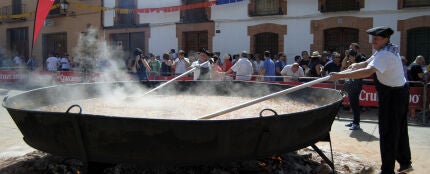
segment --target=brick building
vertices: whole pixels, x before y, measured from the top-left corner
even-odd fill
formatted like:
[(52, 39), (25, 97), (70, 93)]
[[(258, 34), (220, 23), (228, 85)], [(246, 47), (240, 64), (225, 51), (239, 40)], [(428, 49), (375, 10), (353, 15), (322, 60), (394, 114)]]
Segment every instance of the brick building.
[[(33, 50), (31, 50), (31, 46), (33, 35), (33, 30), (37, 1), (31, 0), (2, 0), (0, 3), (0, 32), (2, 36), (0, 36), (0, 51), (7, 57), (18, 55), (22, 57), (28, 57), (31, 53), (37, 58), (40, 65), (46, 58), (49, 52), (54, 52), (62, 55), (66, 53), (73, 54), (76, 45), (81, 34), (87, 32), (88, 27), (101, 28), (101, 11), (95, 11), (88, 8), (78, 8), (75, 3), (84, 3), (88, 5), (101, 6), (101, 0), (85, 0), (73, 1), (55, 0), (54, 7), (48, 15), (35, 43)], [(69, 5), (66, 7), (60, 4), (65, 2)]]
[[(141, 46), (149, 52), (160, 54), (171, 48), (194, 51), (200, 47), (205, 47), (222, 53), (238, 53), (245, 49), (253, 53), (259, 53), (265, 50), (270, 50), (274, 52), (286, 52), (290, 60), (303, 50), (312, 51), (316, 50), (321, 51), (326, 50), (343, 52), (351, 42), (358, 42), (367, 56), (372, 54), (370, 38), (365, 31), (372, 27), (384, 25), (391, 27), (396, 31), (392, 37), (392, 42), (401, 46), (401, 54), (411, 59), (420, 54), (428, 59), (430, 55), (430, 1), (418, 0), (383, 0), (379, 1), (363, 0), (235, 0), (221, 0), (214, 6), (198, 9), (171, 12), (157, 11), (150, 13), (134, 13), (135, 19), (129, 26), (122, 26), (117, 23), (121, 20), (116, 13), (105, 13), (103, 26), (109, 40), (114, 41), (124, 39), (116, 36), (141, 35), (138, 40), (143, 39)], [(127, 4), (122, 4), (117, 0), (105, 0), (104, 5), (108, 7), (151, 8), (169, 7), (206, 2), (206, 0), (171, 0), (160, 2), (138, 0)], [(131, 40), (122, 40), (125, 42), (136, 43)]]

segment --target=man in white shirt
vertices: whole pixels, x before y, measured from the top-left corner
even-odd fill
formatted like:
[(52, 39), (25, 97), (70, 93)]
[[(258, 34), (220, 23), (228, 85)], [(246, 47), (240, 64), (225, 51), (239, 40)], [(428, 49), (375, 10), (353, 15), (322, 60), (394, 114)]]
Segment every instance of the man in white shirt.
[(48, 58), (46, 59), (47, 69), (49, 71), (57, 71), (58, 67), (59, 61), (57, 57), (55, 57), (53, 53), (50, 53)]
[(254, 71), (253, 69), (253, 65), (252, 64), (247, 57), (248, 57), (248, 53), (245, 51), (244, 50), (241, 54), (241, 56), (239, 59), (226, 73), (227, 74), (231, 73), (232, 71), (236, 72), (236, 80), (251, 80), (252, 75)]
[(178, 59), (177, 57), (173, 63), (173, 66), (175, 70), (175, 74), (178, 75), (180, 75), (187, 71), (188, 67), (190, 67), (190, 63), (188, 58), (184, 57), (185, 56), (185, 52), (183, 50), (179, 50), (178, 55)]
[[(203, 48), (200, 51), (199, 55), (199, 59), (196, 61), (194, 61), (190, 67), (198, 67), (194, 70), (193, 75), (194, 73), (193, 80), (211, 80), (210, 75), (210, 73), (211, 67), (209, 62), (207, 62), (210, 58), (212, 55), (212, 53), (210, 51)], [(206, 62), (208, 63), (205, 63)]]
[(299, 81), (299, 78), (305, 76), (304, 73), (303, 68), (299, 66), (299, 64), (295, 62), (295, 63), (287, 65), (282, 69), (281, 74), (282, 76), (286, 76), (288, 77), (284, 77), (284, 82)]
[(381, 168), (381, 173), (386, 174), (394, 174), (395, 160), (400, 164), (400, 168), (396, 172), (401, 173), (412, 170), (410, 148), (408, 134), (407, 116), (409, 101), (409, 88), (403, 72), (403, 68), (398, 47), (390, 42), (390, 37), (394, 32), (390, 27), (376, 27), (371, 29), (367, 30), (368, 34), (372, 35), (372, 46), (376, 52), (366, 61), (350, 65), (347, 70), (340, 72), (330, 74), (332, 81), (343, 78), (364, 78), (374, 74), (377, 76), (374, 79), (378, 97), (378, 101), (379, 111), (378, 116), (379, 122), (378, 122), (380, 138)]

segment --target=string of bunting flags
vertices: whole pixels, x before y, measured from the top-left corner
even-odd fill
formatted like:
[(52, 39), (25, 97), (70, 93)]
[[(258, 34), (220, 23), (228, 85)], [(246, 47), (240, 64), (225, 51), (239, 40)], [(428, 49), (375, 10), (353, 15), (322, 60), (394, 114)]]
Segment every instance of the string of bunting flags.
[[(35, 12), (29, 12), (27, 13), (6, 15), (2, 15), (1, 14), (0, 19), (12, 19), (10, 18), (14, 19), (23, 18), (27, 17), (34, 16)], [(52, 6), (51, 9), (52, 10), (59, 8), (60, 8), (60, 4), (56, 4)]]
[[(183, 5), (165, 7), (153, 8), (130, 9), (124, 8), (115, 8), (103, 7), (96, 5), (91, 5), (78, 2), (69, 2), (69, 5), (81, 9), (85, 9), (95, 11), (115, 11), (120, 14), (143, 13), (158, 13), (163, 12), (167, 13), (170, 12), (181, 11), (199, 8), (203, 8), (210, 7), (216, 5), (222, 5), (239, 2), (244, 1), (242, 0), (212, 0), (212, 1)], [(27, 13), (6, 15), (2, 15), (1, 14), (0, 19), (23, 18), (34, 16), (35, 12), (29, 12)], [(51, 10), (55, 9), (60, 8), (60, 4), (54, 4), (51, 9)]]

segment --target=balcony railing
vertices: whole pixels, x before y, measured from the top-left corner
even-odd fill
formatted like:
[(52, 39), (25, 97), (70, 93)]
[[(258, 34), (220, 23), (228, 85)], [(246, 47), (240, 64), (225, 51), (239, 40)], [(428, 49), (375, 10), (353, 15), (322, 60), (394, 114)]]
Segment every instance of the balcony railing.
[(204, 8), (196, 8), (198, 9), (193, 9), (182, 11), (181, 14), (180, 22), (185, 23), (205, 22), (209, 21), (209, 18), (206, 12), (206, 9)]
[(10, 5), (11, 6), (5, 6), (0, 8), (0, 16), (8, 16), (8, 18), (4, 19), (3, 18), (3, 22), (12, 22), (21, 21), (25, 20), (25, 17), (20, 16), (20, 14), (23, 14), (27, 12), (26, 7), (26, 5), (20, 5), (19, 7), (15, 7)]
[(115, 16), (114, 25), (116, 27), (131, 27), (136, 26), (138, 25), (137, 18), (137, 14), (133, 13), (129, 13), (131, 14), (118, 14)]

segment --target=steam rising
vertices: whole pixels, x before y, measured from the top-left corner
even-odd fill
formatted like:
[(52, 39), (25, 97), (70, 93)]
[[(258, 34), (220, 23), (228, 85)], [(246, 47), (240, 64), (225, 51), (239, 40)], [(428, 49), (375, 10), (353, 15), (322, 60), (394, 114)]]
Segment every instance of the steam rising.
[[(150, 89), (140, 83), (134, 82), (125, 82), (130, 80), (130, 76), (126, 71), (125, 64), (123, 60), (124, 54), (122, 50), (108, 44), (103, 40), (99, 40), (98, 34), (97, 30), (90, 28), (87, 33), (81, 35), (73, 55), (81, 65), (84, 75), (99, 73), (98, 80), (103, 82), (98, 82), (90, 85), (90, 87), (99, 87), (94, 92), (83, 85), (65, 85), (54, 87), (51, 91), (38, 98), (33, 97), (25, 100), (32, 101), (28, 106), (17, 104), (15, 107), (22, 109), (33, 109), (60, 104), (64, 104), (66, 107), (57, 107), (50, 111), (55, 112), (65, 112), (69, 106), (76, 104), (80, 105), (83, 109), (84, 115), (87, 111), (100, 110), (101, 115), (113, 115), (108, 112), (115, 108), (122, 110), (125, 113), (130, 110), (134, 109), (141, 110), (139, 117), (144, 117), (149, 113), (160, 113), (165, 110), (171, 113), (182, 113), (188, 118), (194, 119), (244, 102), (243, 100), (234, 102), (237, 98), (246, 96), (245, 100), (250, 100), (270, 94), (274, 90), (269, 88), (270, 85), (256, 85), (259, 87), (244, 87), (243, 84), (229, 82), (205, 83), (199, 83), (191, 89), (183, 89), (179, 92), (175, 83), (170, 84), (148, 95), (142, 95)], [(43, 79), (47, 76), (42, 77), (32, 76), (30, 83), (50, 83), (56, 79)], [(173, 99), (169, 96), (174, 96), (183, 97), (173, 103), (168, 101)], [(225, 94), (231, 97), (216, 98), (220, 93)], [(184, 106), (185, 100), (193, 100), (190, 105)], [(203, 112), (190, 112), (199, 107)], [(216, 105), (214, 104), (228, 103), (223, 105)], [(105, 62), (102, 67), (100, 62)], [(272, 107), (268, 104), (267, 108)], [(120, 81), (122, 83), (113, 83)], [(71, 112), (77, 112), (75, 109)]]

